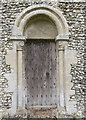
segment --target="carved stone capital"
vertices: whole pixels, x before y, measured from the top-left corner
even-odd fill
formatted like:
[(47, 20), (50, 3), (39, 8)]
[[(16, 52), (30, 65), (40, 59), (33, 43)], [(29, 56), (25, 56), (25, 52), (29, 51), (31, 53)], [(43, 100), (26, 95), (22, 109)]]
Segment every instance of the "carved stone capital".
[(64, 51), (68, 43), (67, 41), (58, 41), (58, 46), (59, 46), (58, 50), (60, 51)]
[(20, 41), (18, 42), (17, 43), (17, 49), (18, 51), (22, 51), (24, 46), (24, 41)]
[(60, 51), (64, 51), (65, 49), (65, 45), (66, 47), (69, 40), (69, 38), (68, 34), (60, 34), (57, 36), (56, 37), (55, 41), (58, 42), (58, 46), (59, 46), (58, 50)]
[(25, 44), (26, 38), (23, 36), (11, 36), (10, 39), (10, 41), (12, 41), (16, 42), (17, 50), (23, 50), (24, 42)]

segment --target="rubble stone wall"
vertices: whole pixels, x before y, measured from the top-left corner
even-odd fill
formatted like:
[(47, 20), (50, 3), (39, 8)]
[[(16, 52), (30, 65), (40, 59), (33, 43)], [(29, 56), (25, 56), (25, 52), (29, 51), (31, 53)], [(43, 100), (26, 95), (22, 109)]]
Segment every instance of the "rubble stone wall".
[(39, 4), (47, 4), (56, 8), (59, 8), (62, 12), (67, 21), (67, 22), (69, 26), (69, 33), (70, 41), (68, 44), (68, 48), (71, 50), (76, 50), (77, 52), (77, 64), (71, 64), (71, 69), (70, 74), (72, 75), (71, 84), (72, 82), (72, 87), (71, 89), (76, 93), (72, 95), (70, 95), (70, 100), (75, 101), (77, 101), (76, 107), (77, 107), (79, 117), (81, 114), (81, 110), (84, 116), (85, 115), (84, 111), (85, 101), (85, 93), (86, 85), (85, 81), (86, 77), (85, 72), (85, 56), (86, 58), (85, 51), (86, 53), (85, 46), (84, 48), (86, 42), (85, 41), (86, 33), (85, 35), (86, 28), (85, 24), (86, 8), (86, 2), (61, 2), (49, 1), (45, 0), (45, 1), (40, 0), (24, 1), (15, 1), (17, 0), (10, 1), (4, 0), (6, 1), (2, 1), (0, 5), (0, 112), (2, 112), (6, 111), (11, 108), (12, 100), (12, 95), (13, 95), (12, 91), (6, 91), (6, 87), (7, 89), (9, 86), (9, 82), (7, 78), (6, 79), (5, 74), (10, 74), (12, 70), (11, 69), (10, 65), (6, 63), (6, 59), (5, 57), (7, 53), (7, 50), (11, 50), (12, 48), (12, 42), (9, 42), (11, 34), (12, 34), (12, 28), (16, 19), (16, 15), (17, 16), (26, 8), (32, 5)]

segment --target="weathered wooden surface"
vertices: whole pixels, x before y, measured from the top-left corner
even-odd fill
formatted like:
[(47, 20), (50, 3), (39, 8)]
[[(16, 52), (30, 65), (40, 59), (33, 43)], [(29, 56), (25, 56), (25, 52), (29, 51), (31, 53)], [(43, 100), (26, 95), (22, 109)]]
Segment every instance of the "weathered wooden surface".
[(25, 69), (27, 84), (27, 106), (43, 106), (56, 105), (57, 98), (56, 95), (56, 48), (55, 43), (54, 41), (44, 40), (28, 40), (28, 41), (25, 46)]

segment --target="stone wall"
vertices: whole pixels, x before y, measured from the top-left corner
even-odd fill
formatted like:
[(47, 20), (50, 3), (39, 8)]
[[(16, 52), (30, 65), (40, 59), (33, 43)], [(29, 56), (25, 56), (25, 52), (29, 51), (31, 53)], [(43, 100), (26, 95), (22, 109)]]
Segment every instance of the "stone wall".
[(73, 99), (77, 101), (77, 105), (76, 106), (78, 110), (79, 113), (82, 113), (79, 111), (83, 111), (84, 113), (84, 106), (85, 102), (84, 99), (85, 95), (84, 97), (85, 90), (84, 92), (85, 86), (85, 81), (84, 81), (85, 79), (84, 74), (85, 76), (84, 69), (84, 53), (85, 55), (84, 46), (84, 41), (86, 36), (85, 31), (86, 30), (85, 25), (85, 21), (86, 7), (86, 3), (72, 3), (66, 2), (68, 3), (59, 3), (59, 7), (63, 10), (63, 13), (65, 17), (68, 22), (70, 34), (70, 38), (71, 42), (69, 42), (69, 49), (75, 49), (77, 52), (77, 64), (71, 64), (71, 72), (72, 78), (71, 82), (73, 83), (73, 87), (71, 89), (75, 91), (75, 94), (71, 96), (70, 95), (71, 100)]
[(85, 51), (84, 47), (85, 43), (84, 41), (86, 36), (85, 33), (86, 28), (85, 25), (86, 4), (86, 2), (58, 2), (58, 3), (54, 1), (41, 1), (43, 0), (35, 1), (20, 1), (13, 0), (12, 2), (8, 1), (4, 0), (6, 1), (2, 1), (0, 9), (0, 16), (1, 14), (0, 23), (0, 112), (5, 112), (6, 115), (6, 111), (11, 108), (12, 100), (12, 96), (13, 94), (11, 90), (7, 91), (7, 88), (9, 88), (9, 82), (7, 78), (6, 79), (5, 74), (9, 74), (8, 75), (12, 72), (12, 70), (9, 64), (7, 64), (5, 56), (6, 56), (7, 52), (7, 50), (11, 50), (12, 48), (12, 42), (9, 42), (11, 34), (12, 34), (12, 28), (14, 24), (16, 17), (17, 16), (26, 8), (32, 5), (37, 4), (47, 4), (56, 8), (62, 9), (61, 10), (63, 14), (66, 19), (69, 26), (69, 31), (70, 41), (68, 45), (69, 49), (72, 50), (76, 50), (77, 52), (77, 64), (71, 64), (71, 69), (70, 73), (72, 76), (71, 83), (72, 81), (72, 88), (71, 88), (75, 93), (76, 94), (70, 95), (70, 100), (73, 101), (77, 101), (77, 104), (74, 106), (76, 107), (78, 111), (76, 116), (83, 116), (84, 111), (85, 95), (84, 97), (85, 89), (85, 71), (84, 73), (85, 60), (84, 62)]

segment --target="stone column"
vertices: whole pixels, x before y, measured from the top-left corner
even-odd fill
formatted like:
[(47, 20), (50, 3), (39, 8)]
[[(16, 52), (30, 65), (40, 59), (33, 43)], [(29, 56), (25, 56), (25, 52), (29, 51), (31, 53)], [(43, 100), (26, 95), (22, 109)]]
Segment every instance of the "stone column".
[(67, 45), (67, 41), (70, 39), (66, 36), (64, 35), (60, 35), (56, 37), (56, 44), (57, 58), (57, 73), (58, 71), (57, 76), (57, 91), (58, 101), (57, 99), (58, 103), (57, 101), (58, 108), (61, 112), (64, 111), (65, 112), (66, 105), (65, 104), (65, 68), (66, 70), (65, 61), (65, 56), (66, 58), (65, 53), (65, 49)]
[(18, 107), (17, 105), (18, 109), (22, 109), (24, 103), (23, 102), (23, 98), (22, 97), (23, 93), (22, 89), (23, 85), (23, 51), (24, 41), (20, 42), (19, 42), (17, 46), (17, 82), (18, 92), (17, 90), (18, 94), (17, 92), (18, 96)]
[(17, 113), (15, 114), (23, 115), (23, 117), (26, 117), (26, 113), (27, 115), (25, 108), (26, 101), (25, 94), (25, 86), (26, 88), (25, 83), (25, 74), (24, 76), (25, 72), (24, 65), (23, 66), (24, 60), (23, 56), (24, 58), (23, 50), (24, 52), (24, 44), (26, 39), (22, 36), (23, 37), (17, 36), (18, 37), (13, 36), (9, 39), (11, 39), (15, 45), (13, 46), (17, 46), (14, 48), (16, 48), (15, 53), (16, 53), (15, 58), (16, 56), (15, 60), (16, 58), (16, 64), (17, 62), (16, 67), (16, 81), (17, 85), (16, 87), (17, 89), (16, 90), (17, 94), (16, 92), (17, 96), (16, 100), (17, 106), (16, 107)]
[(64, 91), (65, 93), (64, 88), (64, 81), (65, 83), (64, 78), (64, 47), (62, 46), (60, 46), (60, 42), (59, 41), (59, 46), (58, 51), (59, 55), (58, 53), (59, 59), (59, 81), (60, 85), (59, 83), (60, 91), (60, 105), (63, 109), (64, 107)]

